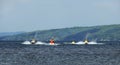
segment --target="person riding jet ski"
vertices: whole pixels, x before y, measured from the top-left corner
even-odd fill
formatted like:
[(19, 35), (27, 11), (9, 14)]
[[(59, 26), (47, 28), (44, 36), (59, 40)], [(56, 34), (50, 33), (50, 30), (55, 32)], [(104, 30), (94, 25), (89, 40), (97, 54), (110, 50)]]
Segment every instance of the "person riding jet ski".
[(86, 44), (88, 44), (88, 40), (87, 39), (83, 42)]
[(55, 44), (54, 39), (51, 39), (50, 41), (50, 45), (54, 45)]
[(35, 44), (37, 41), (38, 40), (32, 39), (31, 42), (31, 44)]

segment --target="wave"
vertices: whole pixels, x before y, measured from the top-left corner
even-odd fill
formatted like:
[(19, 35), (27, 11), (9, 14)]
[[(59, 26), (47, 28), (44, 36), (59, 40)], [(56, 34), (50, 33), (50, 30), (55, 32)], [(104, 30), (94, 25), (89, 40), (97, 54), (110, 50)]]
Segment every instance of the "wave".
[[(60, 44), (57, 43), (53, 44), (53, 45), (49, 43), (45, 43), (40, 41), (38, 41), (34, 44), (32, 45), (48, 45), (55, 46)], [(21, 44), (29, 45), (31, 45), (33, 44), (29, 41), (26, 41)]]
[(28, 45), (32, 43), (30, 41), (26, 41), (21, 44), (25, 44)]
[[(94, 41), (90, 41), (92, 42), (88, 42), (87, 44), (105, 44), (103, 43), (98, 43)], [(85, 42), (81, 41), (76, 43), (74, 44), (85, 44)]]

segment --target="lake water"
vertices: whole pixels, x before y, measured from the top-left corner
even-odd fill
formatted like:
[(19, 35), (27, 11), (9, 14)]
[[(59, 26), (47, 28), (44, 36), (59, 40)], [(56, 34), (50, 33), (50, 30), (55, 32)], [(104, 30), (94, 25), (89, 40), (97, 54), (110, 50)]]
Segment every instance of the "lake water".
[(77, 45), (67, 44), (63, 44), (55, 46), (43, 45), (28, 45), (20, 44), (23, 42), (0, 42), (0, 65), (120, 65), (120, 42), (116, 41), (112, 42), (108, 41), (110, 42), (99, 42), (101, 43), (105, 43), (101, 45), (93, 44), (95, 45)]

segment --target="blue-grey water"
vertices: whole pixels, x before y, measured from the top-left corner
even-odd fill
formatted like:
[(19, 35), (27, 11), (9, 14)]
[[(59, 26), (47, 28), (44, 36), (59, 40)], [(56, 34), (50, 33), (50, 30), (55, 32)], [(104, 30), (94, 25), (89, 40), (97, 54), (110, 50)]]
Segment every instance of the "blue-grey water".
[(116, 41), (112, 42), (108, 41), (110, 42), (101, 42), (106, 44), (98, 45), (76, 45), (64, 44), (56, 46), (40, 45), (28, 45), (20, 44), (23, 42), (0, 42), (0, 65), (120, 65), (120, 42)]

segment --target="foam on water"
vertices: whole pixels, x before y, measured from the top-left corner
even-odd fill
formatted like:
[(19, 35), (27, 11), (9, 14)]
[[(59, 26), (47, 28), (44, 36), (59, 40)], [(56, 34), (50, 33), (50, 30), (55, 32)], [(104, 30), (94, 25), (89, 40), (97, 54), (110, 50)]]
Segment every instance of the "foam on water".
[(74, 44), (86, 44), (82, 41), (78, 42)]
[(38, 41), (34, 44), (37, 45), (45, 45), (46, 43)]
[[(42, 45), (47, 44), (39, 41), (38, 41), (33, 45)], [(30, 41), (26, 41), (21, 44), (31, 45), (30, 44), (32, 43)]]
[(26, 41), (21, 44), (25, 44), (28, 45), (32, 43), (30, 41)]
[(44, 45), (55, 46), (60, 45), (57, 43), (55, 43), (52, 45), (49, 43), (48, 43)]
[(88, 44), (102, 44), (104, 43), (99, 43), (95, 42), (91, 41), (93, 42), (89, 42)]
[[(46, 43), (39, 41), (38, 41), (33, 45), (45, 45), (56, 46), (61, 44), (56, 43), (52, 45), (50, 43)], [(92, 41), (87, 43), (91, 45), (98, 44), (105, 44), (103, 43), (99, 43)], [(29, 45), (32, 43), (30, 41), (26, 41), (21, 44)], [(80, 45), (86, 44), (82, 41), (78, 42), (73, 44)], [(68, 44), (70, 43), (65, 43)], [(71, 42), (70, 44), (72, 44)]]
[[(34, 44), (32, 45), (46, 45), (55, 46), (60, 45), (56, 43), (52, 45), (50, 43), (46, 43), (39, 41), (38, 41)], [(31, 42), (30, 41), (26, 41), (21, 44), (30, 45), (31, 45)]]
[[(99, 43), (92, 41), (87, 43), (90, 44), (102, 44), (104, 43)], [(86, 44), (82, 41), (78, 42), (74, 44)]]

